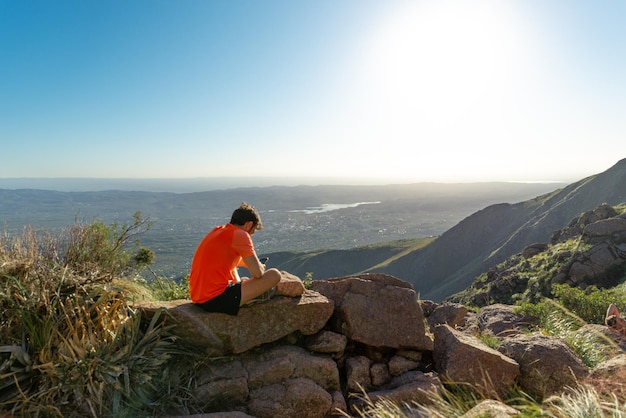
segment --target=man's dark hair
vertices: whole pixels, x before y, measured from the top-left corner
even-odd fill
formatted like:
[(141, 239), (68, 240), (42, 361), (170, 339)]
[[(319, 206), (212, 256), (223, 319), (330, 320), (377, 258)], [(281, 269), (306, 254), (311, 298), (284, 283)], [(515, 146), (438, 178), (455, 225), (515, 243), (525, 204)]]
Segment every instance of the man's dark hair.
[(242, 226), (247, 222), (252, 221), (258, 231), (264, 228), (263, 227), (260, 216), (257, 210), (253, 206), (243, 202), (233, 213), (231, 217), (230, 223), (234, 225)]

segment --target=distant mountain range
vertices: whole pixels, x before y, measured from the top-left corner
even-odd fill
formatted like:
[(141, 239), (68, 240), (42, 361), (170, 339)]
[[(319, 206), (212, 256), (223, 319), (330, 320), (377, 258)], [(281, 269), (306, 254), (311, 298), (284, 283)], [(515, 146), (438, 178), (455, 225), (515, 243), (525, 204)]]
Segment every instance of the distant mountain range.
[[(378, 251), (364, 248), (347, 251), (299, 254), (290, 259), (285, 259), (285, 254), (277, 254), (278, 260), (296, 274), (314, 273), (318, 271), (327, 272), (332, 261), (337, 269), (337, 276), (345, 275), (350, 268), (346, 265), (360, 250), (360, 261), (353, 264), (353, 273), (363, 271), (387, 273), (412, 283), (421, 298), (439, 301), (468, 287), (476, 276), (524, 249), (528, 245), (534, 243), (547, 243), (553, 231), (563, 228), (575, 217), (604, 203), (615, 205), (626, 202), (626, 158), (604, 172), (586, 178), (550, 193), (517, 203), (501, 203), (488, 206), (470, 215), (429, 243), (420, 248), (410, 249), (411, 242), (401, 249), (396, 243), (378, 247)], [(383, 252), (391, 253), (393, 258), (384, 262)], [(366, 260), (370, 260), (368, 268)]]

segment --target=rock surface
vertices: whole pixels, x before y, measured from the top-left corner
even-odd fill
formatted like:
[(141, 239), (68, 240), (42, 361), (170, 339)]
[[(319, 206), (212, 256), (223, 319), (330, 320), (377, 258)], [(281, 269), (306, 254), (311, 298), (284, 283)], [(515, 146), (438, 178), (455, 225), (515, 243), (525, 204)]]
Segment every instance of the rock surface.
[(579, 382), (588, 375), (588, 370), (572, 349), (561, 340), (557, 338), (540, 335), (520, 335), (503, 341), (499, 349), (502, 353), (515, 360), (520, 364), (520, 371), (519, 384), (527, 392), (539, 400), (562, 391), (563, 386), (577, 387)]
[(241, 353), (264, 344), (276, 341), (294, 332), (299, 332), (305, 335), (315, 334), (323, 328), (333, 312), (333, 304), (328, 299), (316, 292), (308, 291), (296, 298), (277, 296), (264, 303), (259, 303), (242, 307), (236, 316), (218, 313), (207, 313), (187, 300), (181, 300), (155, 303), (151, 302), (139, 302), (136, 306), (150, 319), (158, 309), (165, 308), (176, 326), (176, 335), (187, 345), (202, 347), (210, 357)]
[[(140, 306), (149, 315), (164, 305), (171, 316), (162, 315), (177, 324), (173, 331), (184, 341), (207, 352), (205, 364), (196, 371), (190, 404), (194, 411), (202, 411), (201, 418), (247, 417), (308, 418), (344, 417), (362, 409), (363, 389), (372, 401), (385, 399), (401, 404), (428, 405), (445, 382), (471, 385), (488, 399), (463, 416), (468, 418), (486, 415), (504, 417), (514, 416), (517, 411), (496, 401), (515, 386), (539, 400), (590, 379), (611, 391), (626, 391), (626, 387), (605, 385), (609, 375), (626, 377), (626, 361), (620, 356), (597, 367), (590, 373), (563, 340), (535, 333), (533, 320), (514, 313), (512, 306), (500, 304), (485, 307), (475, 314), (460, 304), (437, 304), (431, 301), (418, 301), (411, 285), (390, 276), (378, 275), (360, 275), (315, 282), (314, 288), (294, 297), (278, 296), (269, 301), (242, 308), (238, 316), (207, 313), (184, 301)], [(484, 332), (496, 335), (501, 344), (498, 350), (491, 349), (475, 336)], [(622, 334), (604, 325), (590, 325), (594, 330), (618, 341)], [(426, 327), (426, 323), (434, 327), (433, 333)]]
[(436, 370), (448, 380), (455, 383), (469, 383), (488, 396), (500, 396), (513, 387), (516, 379), (520, 373), (519, 364), (514, 360), (488, 347), (477, 338), (453, 329), (448, 325), (438, 325), (435, 330), (435, 342), (434, 357)]
[(426, 335), (422, 311), (415, 292), (410, 284), (390, 276), (379, 274), (365, 274), (360, 276), (314, 281), (311, 287), (335, 303), (335, 311), (329, 324), (333, 331), (343, 334), (350, 340), (373, 347), (384, 348), (410, 348), (420, 350), (432, 350), (432, 340)]

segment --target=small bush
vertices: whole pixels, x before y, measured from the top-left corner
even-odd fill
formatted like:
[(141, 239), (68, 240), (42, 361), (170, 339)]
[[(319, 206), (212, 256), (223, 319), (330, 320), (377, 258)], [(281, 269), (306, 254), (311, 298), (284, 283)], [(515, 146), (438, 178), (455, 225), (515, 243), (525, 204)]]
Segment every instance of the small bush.
[(155, 278), (149, 281), (148, 285), (152, 292), (156, 300), (168, 300), (189, 299), (189, 276), (186, 276), (180, 284), (170, 279), (155, 276)]
[(528, 303), (521, 305), (518, 309), (527, 314), (535, 316), (539, 319), (539, 326), (543, 333), (560, 338), (566, 342), (586, 365), (591, 368), (613, 356), (618, 349), (615, 344), (603, 335), (596, 332), (592, 329), (585, 328), (586, 322), (574, 313), (551, 299), (546, 298), (537, 304), (532, 304)]
[(139, 258), (131, 255), (138, 247), (137, 235), (147, 230), (148, 223), (137, 213), (132, 224), (107, 226), (97, 220), (88, 225), (77, 223), (55, 237), (48, 233), (38, 233), (27, 227), (21, 236), (9, 238), (6, 234), (0, 238), (0, 410), (8, 411), (17, 416), (44, 416), (48, 417), (85, 416), (95, 417), (148, 415), (158, 403), (158, 393), (167, 383), (170, 357), (181, 354), (160, 315), (155, 315), (150, 323), (144, 323), (139, 312), (132, 309), (125, 294), (110, 284), (136, 275), (137, 269), (151, 260), (149, 251), (138, 251)]
[(623, 285), (608, 289), (599, 289), (595, 286), (590, 286), (584, 290), (563, 284), (554, 284), (552, 290), (554, 297), (567, 309), (573, 312), (585, 321), (589, 323), (600, 324), (604, 323), (607, 307), (612, 302), (622, 309), (626, 304), (626, 289)]

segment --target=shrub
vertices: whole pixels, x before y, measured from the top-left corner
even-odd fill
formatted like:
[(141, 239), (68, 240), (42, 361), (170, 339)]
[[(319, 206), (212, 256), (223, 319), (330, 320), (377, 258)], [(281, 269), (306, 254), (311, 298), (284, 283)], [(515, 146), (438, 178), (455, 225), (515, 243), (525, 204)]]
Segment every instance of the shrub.
[(170, 356), (180, 353), (164, 322), (156, 314), (150, 323), (143, 323), (140, 313), (133, 310), (124, 294), (110, 286), (113, 280), (132, 276), (143, 263), (150, 261), (149, 252), (139, 251), (140, 258), (131, 256), (130, 252), (138, 248), (137, 234), (147, 231), (148, 223), (137, 213), (132, 224), (107, 226), (97, 220), (87, 225), (78, 223), (60, 233), (56, 239), (49, 233), (38, 233), (27, 227), (21, 236), (9, 238), (6, 234), (0, 238), (0, 409), (21, 416), (134, 416), (136, 411), (143, 411), (143, 415), (157, 404), (157, 394), (168, 377)]
[(560, 338), (566, 342), (586, 365), (591, 368), (613, 356), (620, 349), (602, 334), (596, 332), (592, 329), (583, 326), (587, 324), (583, 319), (565, 307), (550, 299), (546, 298), (537, 304), (527, 303), (520, 306), (519, 310), (527, 314), (535, 316), (539, 319), (539, 326), (544, 334)]
[(607, 308), (611, 302), (622, 308), (626, 305), (626, 289), (623, 285), (608, 289), (599, 289), (595, 286), (590, 286), (584, 290), (563, 284), (554, 284), (552, 290), (554, 297), (566, 308), (573, 312), (587, 322), (597, 324), (603, 324)]
[[(63, 266), (70, 269), (86, 281), (95, 282), (110, 281), (114, 278), (128, 275), (132, 271), (138, 268), (151, 263), (154, 255), (150, 250), (142, 248), (135, 248), (136, 253), (132, 258), (129, 254), (129, 247), (137, 236), (148, 231), (151, 225), (148, 219), (142, 218), (140, 212), (135, 212), (133, 223), (129, 224), (122, 224), (114, 223), (109, 226), (96, 219), (90, 224), (75, 223), (69, 230), (64, 245), (64, 255), (62, 261)], [(139, 241), (134, 241), (135, 247), (139, 247)]]
[(161, 277), (155, 275), (154, 279), (149, 281), (148, 285), (152, 292), (156, 300), (168, 300), (189, 299), (189, 276), (187, 276), (179, 283), (169, 279)]

